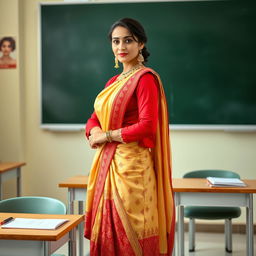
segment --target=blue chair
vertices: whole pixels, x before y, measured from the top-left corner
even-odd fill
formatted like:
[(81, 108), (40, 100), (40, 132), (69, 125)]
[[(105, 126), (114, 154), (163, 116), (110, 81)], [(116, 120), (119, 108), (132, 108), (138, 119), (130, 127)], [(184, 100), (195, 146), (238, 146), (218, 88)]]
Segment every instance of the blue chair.
[[(186, 206), (184, 209), (184, 216), (189, 219), (189, 251), (191, 252), (195, 251), (195, 219), (214, 220), (225, 219), (225, 246), (227, 252), (232, 252), (232, 219), (241, 216), (241, 209), (238, 207), (219, 207), (197, 206)], [(203, 178), (212, 177), (233, 178), (241, 178), (238, 174), (234, 172), (226, 170), (197, 170), (186, 173), (182, 178)]]
[[(65, 204), (58, 200), (53, 198), (45, 197), (27, 196), (23, 196), (25, 197), (19, 197), (11, 198), (0, 201), (0, 212), (26, 213), (43, 214), (66, 214), (66, 208)], [(53, 254), (50, 256), (64, 256), (66, 255), (58, 254)]]

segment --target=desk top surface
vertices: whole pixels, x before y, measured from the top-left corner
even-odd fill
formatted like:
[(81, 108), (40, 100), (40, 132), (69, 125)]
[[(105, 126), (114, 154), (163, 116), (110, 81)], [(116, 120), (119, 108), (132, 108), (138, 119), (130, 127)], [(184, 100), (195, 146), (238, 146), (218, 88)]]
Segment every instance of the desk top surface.
[(16, 168), (26, 165), (26, 163), (24, 162), (0, 162), (0, 173), (3, 172), (11, 170), (15, 168)]
[[(222, 193), (256, 193), (256, 180), (252, 180), (244, 179), (243, 180), (247, 186), (245, 187), (210, 187), (208, 184), (206, 179), (192, 178), (175, 178), (171, 181), (173, 181), (173, 188), (174, 192), (199, 192)], [(59, 182), (59, 187), (74, 188), (87, 188), (88, 180), (88, 176), (83, 175), (79, 175), (77, 176), (71, 177), (64, 181), (60, 183)]]
[(64, 181), (60, 183), (59, 182), (59, 187), (74, 188), (87, 188), (88, 180), (88, 176), (82, 175), (77, 175), (79, 176), (75, 176), (71, 177)]
[(194, 178), (176, 178), (174, 179), (173, 180), (173, 188), (174, 192), (198, 192), (219, 193), (256, 193), (256, 180), (248, 179), (242, 179), (246, 185), (246, 187), (210, 187), (206, 179)]
[(0, 222), (9, 217), (24, 218), (37, 218), (42, 219), (47, 218), (52, 219), (50, 218), (63, 219), (68, 219), (69, 221), (62, 225), (58, 228), (54, 230), (48, 230), (28, 229), (8, 229), (0, 228), (0, 239), (15, 240), (28, 240), (51, 241), (56, 241), (62, 237), (71, 230), (84, 220), (84, 215), (63, 215), (41, 214), (36, 214), (14, 213), (0, 213)]

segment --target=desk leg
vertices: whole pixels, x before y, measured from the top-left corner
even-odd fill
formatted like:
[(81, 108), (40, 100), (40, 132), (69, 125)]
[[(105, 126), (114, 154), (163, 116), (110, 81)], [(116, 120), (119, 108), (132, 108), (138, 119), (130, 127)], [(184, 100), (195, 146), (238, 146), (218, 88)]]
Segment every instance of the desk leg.
[(0, 173), (0, 200), (2, 200), (2, 192), (3, 194), (2, 187), (2, 176)]
[(172, 254), (171, 256), (175, 256), (176, 254), (176, 248), (177, 244), (176, 246), (177, 241), (177, 237), (175, 236), (177, 236), (175, 231), (174, 238), (174, 242)]
[(178, 256), (184, 256), (184, 207), (185, 206), (182, 205), (178, 206), (178, 227), (177, 242)]
[(72, 189), (68, 189), (68, 214), (74, 214), (74, 190)]
[(21, 195), (21, 169), (19, 166), (17, 169), (17, 196), (20, 197)]
[(70, 238), (69, 243), (69, 256), (76, 256), (76, 228), (73, 228), (70, 232), (69, 234)]
[[(83, 222), (81, 223), (80, 223), (78, 227), (79, 235), (79, 256), (83, 256), (84, 254), (83, 255), (84, 249), (84, 236), (83, 238), (84, 230), (84, 222)], [(83, 203), (85, 202), (81, 201), (80, 201), (78, 202), (79, 206), (79, 214), (84, 214)]]
[(246, 224), (247, 242), (247, 256), (253, 256), (254, 254), (254, 244), (253, 221), (253, 194), (248, 194), (248, 206), (246, 209), (246, 220), (247, 226)]
[(43, 244), (44, 256), (49, 256), (50, 254), (50, 249), (49, 242), (48, 241), (44, 241)]

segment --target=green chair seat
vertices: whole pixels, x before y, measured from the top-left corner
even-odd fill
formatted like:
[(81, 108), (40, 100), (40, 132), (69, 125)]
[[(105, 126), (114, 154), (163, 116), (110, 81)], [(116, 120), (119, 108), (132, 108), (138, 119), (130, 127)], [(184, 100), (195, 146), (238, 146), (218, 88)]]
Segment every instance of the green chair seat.
[(241, 209), (237, 207), (213, 207), (195, 206), (197, 207), (191, 206), (186, 206), (184, 210), (184, 216), (188, 218), (201, 219), (210, 220), (229, 219), (236, 218), (240, 216), (241, 214)]

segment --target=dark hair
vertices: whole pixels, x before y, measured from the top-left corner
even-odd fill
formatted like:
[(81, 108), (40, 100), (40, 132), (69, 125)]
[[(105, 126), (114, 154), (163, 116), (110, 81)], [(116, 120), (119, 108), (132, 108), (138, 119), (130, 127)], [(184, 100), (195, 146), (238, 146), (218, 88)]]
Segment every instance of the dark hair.
[(11, 37), (3, 37), (0, 41), (0, 50), (1, 48), (3, 43), (6, 41), (10, 42), (10, 44), (13, 52), (15, 50), (16, 46), (15, 40)]
[(145, 45), (147, 41), (147, 37), (144, 29), (142, 25), (137, 21), (133, 19), (129, 18), (124, 18), (117, 21), (112, 25), (108, 34), (109, 39), (112, 40), (112, 34), (114, 29), (119, 26), (123, 27), (129, 30), (133, 36), (137, 38), (139, 43), (144, 43), (144, 47), (142, 50), (142, 54), (144, 58), (144, 62), (142, 63), (146, 63), (148, 58), (150, 54), (147, 50), (146, 46)]

